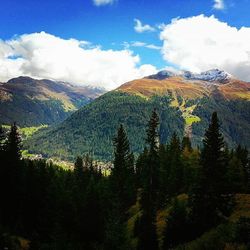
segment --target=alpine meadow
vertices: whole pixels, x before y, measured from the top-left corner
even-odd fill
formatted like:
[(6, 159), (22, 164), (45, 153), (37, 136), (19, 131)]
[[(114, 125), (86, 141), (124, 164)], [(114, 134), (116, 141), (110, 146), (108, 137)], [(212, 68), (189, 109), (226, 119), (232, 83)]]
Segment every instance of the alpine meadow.
[(1, 3), (0, 14), (0, 243), (0, 249), (9, 250), (250, 250), (250, 22), (249, 17), (250, 1), (220, 0), (195, 1), (145, 0), (45, 0), (40, 2), (8, 0)]

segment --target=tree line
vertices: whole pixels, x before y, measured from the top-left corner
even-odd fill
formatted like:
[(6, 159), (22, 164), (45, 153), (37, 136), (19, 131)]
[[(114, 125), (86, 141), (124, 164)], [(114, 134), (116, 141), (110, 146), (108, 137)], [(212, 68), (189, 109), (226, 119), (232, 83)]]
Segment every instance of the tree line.
[[(1, 199), (0, 214), (0, 248), (41, 250), (54, 249), (64, 250), (69, 249), (104, 249), (129, 249), (144, 250), (173, 249), (182, 246), (200, 237), (205, 233), (219, 225), (228, 223), (228, 219), (235, 206), (234, 194), (241, 193), (249, 194), (250, 186), (250, 172), (248, 150), (240, 146), (234, 149), (229, 149), (226, 145), (220, 130), (220, 124), (216, 112), (212, 115), (210, 123), (205, 133), (201, 149), (193, 148), (189, 138), (185, 137), (181, 139), (174, 133), (168, 144), (160, 144), (159, 135), (159, 118), (155, 109), (148, 123), (145, 138), (145, 147), (142, 153), (135, 159), (124, 126), (120, 125), (113, 141), (114, 149), (113, 165), (109, 175), (103, 175), (101, 167), (93, 161), (91, 155), (77, 156), (73, 170), (65, 170), (45, 160), (37, 160), (23, 159), (21, 155), (22, 142), (16, 123), (12, 125), (9, 133), (0, 128), (0, 195)], [(233, 226), (231, 243), (249, 247), (250, 218), (242, 218), (237, 225)]]

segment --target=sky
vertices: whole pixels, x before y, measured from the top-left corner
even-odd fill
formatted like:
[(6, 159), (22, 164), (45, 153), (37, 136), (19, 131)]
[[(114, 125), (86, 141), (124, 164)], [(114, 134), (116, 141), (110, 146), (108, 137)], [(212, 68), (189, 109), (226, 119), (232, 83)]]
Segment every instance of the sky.
[(249, 16), (250, 0), (107, 0), (10, 0), (6, 1), (0, 0), (1, 5), (0, 12), (0, 82), (20, 75), (66, 81), (78, 84), (97, 86), (112, 89), (127, 81), (155, 73), (164, 69), (176, 71), (183, 70), (189, 70), (195, 72), (205, 71), (214, 68), (219, 68), (243, 80), (250, 81), (250, 20)]

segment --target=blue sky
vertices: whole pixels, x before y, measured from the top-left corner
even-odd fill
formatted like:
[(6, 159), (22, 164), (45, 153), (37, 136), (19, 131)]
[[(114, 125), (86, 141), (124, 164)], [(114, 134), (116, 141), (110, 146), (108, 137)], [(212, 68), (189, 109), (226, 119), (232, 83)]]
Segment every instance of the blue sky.
[[(68, 39), (73, 38), (79, 40), (89, 41), (94, 45), (99, 45), (104, 50), (115, 50), (130, 49), (134, 54), (140, 57), (139, 65), (150, 64), (159, 69), (169, 65), (176, 65), (176, 61), (166, 60), (161, 49), (165, 40), (159, 39), (162, 30), (157, 27), (161, 24), (170, 24), (173, 18), (185, 19), (191, 17), (198, 16), (202, 14), (206, 17), (210, 17), (213, 15), (221, 22), (226, 22), (230, 27), (234, 27), (238, 29), (242, 27), (250, 27), (250, 20), (249, 16), (250, 4), (250, 0), (243, 0), (239, 1), (233, 0), (174, 0), (116, 0), (109, 4), (109, 3), (98, 6), (91, 0), (21, 0), (10, 0), (1, 2), (0, 17), (0, 39), (4, 41), (13, 39), (13, 37), (43, 31), (47, 33), (63, 39)], [(149, 25), (155, 31), (148, 31), (139, 33), (134, 30), (136, 18), (144, 25)], [(136, 42), (141, 42), (141, 46), (132, 46)], [(154, 45), (154, 49), (146, 47), (146, 45)], [(219, 7), (218, 4), (224, 4)]]

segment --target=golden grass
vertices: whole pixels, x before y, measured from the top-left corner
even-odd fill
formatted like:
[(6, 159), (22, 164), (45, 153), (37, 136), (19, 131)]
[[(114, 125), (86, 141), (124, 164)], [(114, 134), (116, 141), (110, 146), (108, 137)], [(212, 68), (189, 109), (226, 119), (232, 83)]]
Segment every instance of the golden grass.
[(234, 222), (238, 220), (241, 217), (245, 217), (250, 218), (250, 194), (237, 194), (235, 197), (236, 206), (231, 216), (230, 217), (230, 221)]

